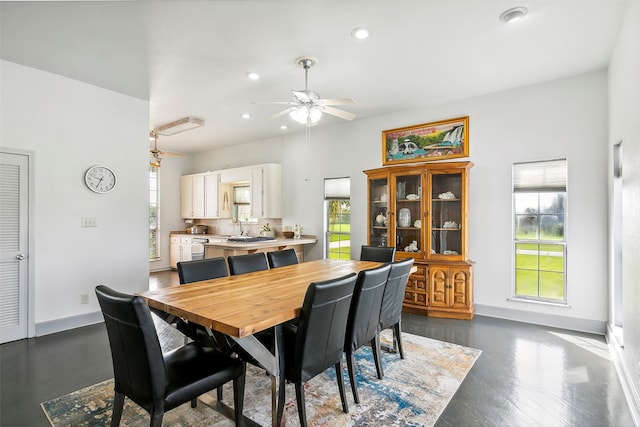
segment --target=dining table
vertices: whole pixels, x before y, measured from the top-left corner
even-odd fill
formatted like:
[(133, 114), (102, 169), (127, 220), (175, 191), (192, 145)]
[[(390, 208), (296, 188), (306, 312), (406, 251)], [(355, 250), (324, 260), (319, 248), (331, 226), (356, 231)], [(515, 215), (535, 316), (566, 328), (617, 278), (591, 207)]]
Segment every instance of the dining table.
[[(211, 335), (215, 333), (223, 334), (241, 347), (250, 355), (271, 375), (272, 393), (272, 425), (276, 425), (276, 409), (279, 378), (284, 368), (284, 364), (281, 326), (286, 323), (295, 320), (300, 314), (307, 289), (311, 283), (340, 278), (346, 275), (381, 266), (381, 262), (349, 260), (322, 259), (266, 270), (140, 292), (136, 294), (141, 296), (150, 307), (201, 325), (207, 328)], [(273, 330), (273, 352), (253, 335), (264, 330)]]

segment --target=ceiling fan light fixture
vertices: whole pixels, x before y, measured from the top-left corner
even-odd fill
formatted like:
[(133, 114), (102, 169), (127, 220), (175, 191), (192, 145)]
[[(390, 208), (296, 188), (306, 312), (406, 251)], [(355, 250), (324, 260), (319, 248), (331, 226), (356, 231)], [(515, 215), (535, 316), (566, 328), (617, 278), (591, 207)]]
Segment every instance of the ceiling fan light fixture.
[(505, 11), (500, 15), (499, 19), (507, 24), (512, 23), (522, 18), (527, 14), (528, 10), (526, 7), (515, 7)]
[(302, 105), (289, 112), (289, 116), (295, 121), (301, 124), (315, 124), (320, 120), (322, 116), (322, 112), (321, 108), (317, 106), (312, 106)]
[(154, 132), (159, 135), (168, 136), (177, 134), (182, 132), (200, 127), (204, 125), (204, 120), (192, 117), (187, 117), (158, 127), (154, 129)]
[(150, 159), (150, 165), (151, 167), (155, 167), (159, 168), (160, 166), (161, 159), (159, 158), (155, 158), (155, 157)]

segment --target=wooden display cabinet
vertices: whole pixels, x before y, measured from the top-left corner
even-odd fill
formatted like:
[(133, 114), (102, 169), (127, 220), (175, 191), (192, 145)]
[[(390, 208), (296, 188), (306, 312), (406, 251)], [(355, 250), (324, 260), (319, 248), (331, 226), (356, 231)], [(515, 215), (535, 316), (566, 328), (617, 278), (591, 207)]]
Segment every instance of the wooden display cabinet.
[(386, 167), (364, 171), (368, 178), (368, 245), (396, 247), (396, 260), (413, 256), (418, 271), (411, 275), (405, 292), (404, 311), (443, 317), (470, 319), (474, 317), (472, 271), (473, 263), (468, 257), (468, 201), (469, 171), (474, 164), (470, 162), (445, 162)]

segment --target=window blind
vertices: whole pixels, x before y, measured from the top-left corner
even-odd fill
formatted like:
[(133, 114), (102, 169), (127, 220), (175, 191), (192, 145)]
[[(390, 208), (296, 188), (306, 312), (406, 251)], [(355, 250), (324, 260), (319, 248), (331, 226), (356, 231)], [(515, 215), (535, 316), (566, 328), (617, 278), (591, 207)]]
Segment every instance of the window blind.
[(513, 192), (566, 192), (567, 182), (567, 163), (566, 158), (546, 161), (519, 163), (513, 164)]
[(341, 178), (327, 178), (324, 180), (325, 194), (325, 199), (350, 199), (350, 177), (343, 177)]

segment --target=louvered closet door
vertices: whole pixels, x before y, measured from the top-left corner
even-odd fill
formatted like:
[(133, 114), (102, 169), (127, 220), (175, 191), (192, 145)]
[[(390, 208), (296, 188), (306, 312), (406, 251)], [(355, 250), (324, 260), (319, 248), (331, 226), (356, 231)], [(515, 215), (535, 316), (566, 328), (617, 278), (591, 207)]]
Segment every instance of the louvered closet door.
[(28, 331), (27, 311), (28, 307), (27, 295), (28, 287), (28, 203), (29, 175), (28, 171), (29, 159), (26, 155), (1, 152), (0, 157), (0, 343), (9, 342), (27, 337)]

